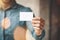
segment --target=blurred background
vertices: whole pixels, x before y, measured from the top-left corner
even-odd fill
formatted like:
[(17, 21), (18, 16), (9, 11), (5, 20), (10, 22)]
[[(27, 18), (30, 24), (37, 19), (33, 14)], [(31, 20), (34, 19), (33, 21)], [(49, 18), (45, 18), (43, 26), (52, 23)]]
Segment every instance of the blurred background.
[(51, 8), (50, 12), (51, 16), (51, 25), (50, 30), (51, 28), (50, 32), (51, 36), (50, 35), (50, 40), (60, 40), (60, 0), (51, 0)]

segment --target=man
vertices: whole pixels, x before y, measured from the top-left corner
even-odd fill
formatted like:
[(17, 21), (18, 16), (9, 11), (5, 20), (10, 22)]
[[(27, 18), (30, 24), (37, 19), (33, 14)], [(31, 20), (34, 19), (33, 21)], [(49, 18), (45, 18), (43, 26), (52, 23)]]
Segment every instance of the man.
[[(19, 20), (19, 13), (22, 12), (32, 12), (32, 10), (31, 9), (18, 4), (17, 4), (15, 0), (0, 0), (0, 40), (5, 40), (3, 39), (8, 40), (14, 40), (14, 39), (13, 35), (14, 37), (13, 33), (16, 27), (17, 29), (17, 26), (21, 26), (21, 27), (25, 26), (30, 30), (33, 37), (37, 40), (42, 40), (42, 38), (43, 38), (45, 34), (44, 29), (43, 31), (44, 25), (45, 23), (43, 19), (39, 17), (34, 17), (32, 20), (32, 22), (20, 21)], [(2, 37), (1, 38), (1, 36), (2, 36)]]

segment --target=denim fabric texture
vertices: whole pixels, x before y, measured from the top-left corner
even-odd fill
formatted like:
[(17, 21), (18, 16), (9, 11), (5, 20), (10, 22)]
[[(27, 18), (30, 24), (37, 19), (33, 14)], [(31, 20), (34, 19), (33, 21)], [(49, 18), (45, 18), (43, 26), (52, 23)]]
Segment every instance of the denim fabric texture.
[[(4, 19), (4, 15), (6, 14), (6, 17), (10, 19), (11, 24), (10, 27), (7, 29), (6, 30), (3, 30), (2, 26), (0, 25), (0, 40), (4, 40), (5, 37), (5, 40), (14, 40), (14, 38), (13, 38), (13, 32), (17, 25), (24, 26), (26, 25), (28, 29), (30, 30), (33, 37), (37, 40), (42, 40), (42, 38), (44, 37), (45, 34), (45, 31), (42, 32), (42, 34), (40, 36), (38, 36), (35, 33), (32, 25), (31, 22), (26, 22), (26, 21), (19, 21), (19, 18), (20, 17), (19, 14), (20, 12), (32, 12), (32, 10), (29, 8), (28, 7), (24, 7), (25, 6), (19, 5), (20, 4), (14, 3), (14, 4), (12, 4), (11, 8), (8, 9), (6, 10), (2, 10), (2, 9), (0, 9), (0, 24), (1, 24), (1, 22)], [(4, 32), (5, 31), (5, 32)]]

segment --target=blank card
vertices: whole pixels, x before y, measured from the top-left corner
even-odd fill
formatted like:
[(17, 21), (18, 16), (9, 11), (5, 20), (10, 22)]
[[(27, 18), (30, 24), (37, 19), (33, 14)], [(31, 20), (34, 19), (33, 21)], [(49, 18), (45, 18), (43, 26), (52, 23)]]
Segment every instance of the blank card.
[(19, 20), (22, 21), (32, 21), (33, 17), (33, 12), (20, 12), (19, 16), (20, 14)]

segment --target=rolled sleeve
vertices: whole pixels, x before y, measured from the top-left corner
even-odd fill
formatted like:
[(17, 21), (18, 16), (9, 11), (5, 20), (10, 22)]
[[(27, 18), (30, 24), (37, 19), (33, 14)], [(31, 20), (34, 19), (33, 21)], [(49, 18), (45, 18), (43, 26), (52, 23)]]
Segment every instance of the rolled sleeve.
[(37, 40), (42, 40), (45, 35), (45, 30), (43, 30), (41, 35), (37, 36), (35, 32), (32, 33), (32, 36)]
[(31, 22), (26, 22), (26, 25), (27, 27), (30, 31), (32, 35), (32, 37), (33, 37), (37, 40), (42, 40), (45, 35), (45, 30), (43, 30), (41, 35), (37, 36), (35, 32)]

